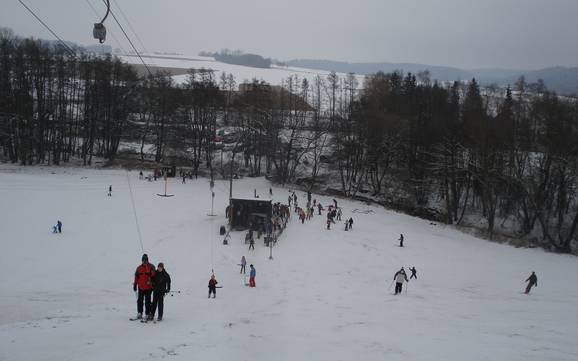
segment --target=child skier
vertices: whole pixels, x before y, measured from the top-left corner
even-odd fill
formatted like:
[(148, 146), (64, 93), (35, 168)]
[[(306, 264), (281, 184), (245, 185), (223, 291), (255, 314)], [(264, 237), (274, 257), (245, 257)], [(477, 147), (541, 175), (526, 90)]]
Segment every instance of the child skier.
[(240, 266), (241, 266), (240, 273), (245, 274), (246, 272), (246, 261), (245, 256), (242, 256)]
[(211, 295), (211, 293), (213, 294), (213, 298), (216, 298), (216, 286), (218, 283), (216, 279), (214, 274), (212, 274), (208, 284), (209, 291), (208, 296), (209, 299)]
[(252, 264), (250, 266), (250, 275), (249, 286), (252, 287), (256, 287), (255, 280), (256, 274), (256, 270)]
[(410, 279), (414, 279), (413, 278), (417, 279), (417, 274), (416, 276), (417, 271), (415, 267), (415, 266), (411, 268), (410, 267), (411, 274)]

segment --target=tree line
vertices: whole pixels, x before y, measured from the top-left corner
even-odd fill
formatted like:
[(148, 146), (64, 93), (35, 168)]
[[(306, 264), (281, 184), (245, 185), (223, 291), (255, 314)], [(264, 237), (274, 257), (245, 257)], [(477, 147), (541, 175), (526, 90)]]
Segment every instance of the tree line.
[[(42, 42), (2, 34), (0, 38), (0, 146), (4, 160), (21, 164), (59, 164), (79, 159), (86, 165), (93, 164), (95, 156), (111, 162), (123, 154), (123, 143), (135, 146), (133, 157), (159, 164), (174, 163), (189, 166), (195, 174), (205, 170), (224, 176), (244, 172), (252, 176), (268, 175), (281, 183), (298, 183), (309, 189), (327, 187), (345, 196), (376, 200), (395, 208), (452, 224), (463, 224), (470, 215), (481, 214), (489, 237), (505, 226), (517, 237), (534, 237), (555, 250), (569, 252), (578, 227), (578, 104), (575, 99), (562, 98), (540, 86), (526, 83), (523, 78), (505, 90), (480, 89), (475, 79), (467, 83), (441, 84), (430, 80), (428, 74), (378, 73), (365, 77), (362, 83), (354, 74), (319, 76), (308, 79), (290, 76), (278, 87), (257, 80), (239, 85), (231, 74), (216, 75), (209, 69), (191, 69), (184, 84), (176, 84), (170, 74), (162, 72), (139, 77), (131, 66), (114, 58), (71, 54), (61, 49), (43, 46)], [(216, 135), (223, 126), (231, 130), (226, 141)]]

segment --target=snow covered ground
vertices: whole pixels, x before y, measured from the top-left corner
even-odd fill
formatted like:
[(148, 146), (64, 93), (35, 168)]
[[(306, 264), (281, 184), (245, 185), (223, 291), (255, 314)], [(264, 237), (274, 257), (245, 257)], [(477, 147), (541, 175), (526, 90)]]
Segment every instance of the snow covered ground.
[[(142, 57), (147, 64), (158, 67), (178, 68), (187, 69), (194, 68), (196, 69), (205, 68), (214, 70), (217, 82), (218, 82), (222, 73), (231, 74), (235, 77), (237, 84), (245, 82), (251, 82), (253, 78), (265, 81), (273, 85), (279, 85), (291, 76), (296, 75), (301, 79), (306, 78), (311, 85), (317, 75), (325, 79), (330, 72), (325, 71), (294, 67), (285, 67), (273, 66), (270, 68), (257, 68), (232, 64), (223, 63), (218, 61), (211, 57), (189, 56), (181, 56), (173, 55), (169, 56), (153, 55), (144, 54)], [(136, 56), (123, 55), (119, 57), (128, 63), (135, 64), (141, 64), (140, 59)], [(186, 82), (188, 75), (175, 75), (173, 78), (177, 84), (182, 84)], [(363, 85), (364, 76), (358, 74), (357, 79), (359, 88)], [(339, 77), (343, 77), (347, 74), (338, 73)]]
[[(153, 263), (164, 262), (173, 280), (172, 289), (182, 292), (165, 300), (165, 321), (153, 325), (128, 321), (136, 312), (131, 280), (142, 253), (135, 225), (126, 171), (71, 168), (22, 168), (4, 165), (0, 167), (0, 247), (0, 360), (196, 360), (524, 360), (578, 360), (578, 260), (574, 256), (550, 254), (537, 249), (518, 249), (477, 239), (443, 226), (352, 201), (339, 200), (346, 217), (354, 217), (353, 232), (344, 232), (342, 224), (329, 231), (324, 229), (324, 215), (302, 225), (293, 218), (269, 259), (269, 250), (257, 241), (256, 250), (248, 253), (240, 232), (234, 234), (229, 245), (223, 245), (217, 229), (223, 224), (228, 192), (227, 182), (216, 182), (215, 217), (207, 217), (211, 204), (207, 179), (193, 180), (184, 185), (172, 179), (167, 190), (176, 196), (162, 199), (163, 183), (140, 181), (136, 172), (129, 172), (145, 250)], [(416, 265), (419, 279), (411, 281), (407, 292), (395, 297), (389, 287), (395, 270)], [(270, 185), (263, 179), (235, 180), (234, 195), (267, 194)], [(237, 264), (244, 254), (257, 270), (257, 288), (243, 287)], [(213, 268), (222, 289), (218, 289), (216, 299), (207, 299), (207, 283)], [(529, 296), (522, 294), (525, 280), (533, 269), (539, 277), (538, 285)], [(289, 190), (273, 187), (275, 200), (286, 201)], [(59, 218), (63, 223), (63, 234), (52, 234), (49, 229)], [(396, 247), (400, 232), (405, 235), (405, 248)], [(107, 197), (108, 185), (113, 187), (113, 197)], [(314, 196), (326, 205), (330, 198)], [(298, 192), (300, 204), (305, 202), (304, 193)]]

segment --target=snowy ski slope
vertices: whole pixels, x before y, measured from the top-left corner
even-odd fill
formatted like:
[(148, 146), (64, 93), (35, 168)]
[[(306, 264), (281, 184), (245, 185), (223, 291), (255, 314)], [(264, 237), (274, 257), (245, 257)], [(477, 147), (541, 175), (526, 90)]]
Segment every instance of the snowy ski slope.
[[(0, 249), (0, 360), (193, 360), (480, 360), (537, 361), (578, 359), (578, 260), (572, 256), (547, 253), (537, 249), (518, 249), (477, 239), (444, 226), (356, 202), (339, 200), (346, 217), (354, 217), (353, 231), (345, 232), (341, 224), (329, 231), (324, 229), (325, 216), (318, 216), (302, 225), (294, 217), (273, 252), (273, 261), (268, 259), (269, 251), (259, 239), (255, 251), (247, 252), (240, 233), (233, 233), (230, 245), (224, 246), (218, 233), (228, 196), (228, 183), (216, 182), (215, 217), (208, 217), (210, 206), (209, 184), (206, 179), (193, 180), (184, 185), (177, 179), (170, 181), (168, 191), (174, 198), (157, 197), (164, 189), (162, 182), (139, 181), (137, 172), (129, 172), (145, 249), (152, 263), (164, 262), (173, 280), (172, 289), (182, 292), (165, 300), (165, 321), (153, 325), (127, 321), (137, 313), (131, 280), (142, 253), (135, 226), (126, 171), (70, 168), (21, 168), (2, 164), (0, 168)], [(395, 297), (389, 288), (395, 270), (416, 265), (419, 279), (410, 281), (408, 291)], [(268, 194), (269, 183), (262, 179), (235, 180), (234, 195)], [(243, 254), (257, 268), (257, 288), (243, 287), (237, 264)], [(213, 268), (220, 284), (216, 299), (207, 299), (207, 284)], [(535, 270), (540, 282), (530, 295), (523, 295), (524, 280)], [(286, 202), (289, 190), (273, 187), (274, 199)], [(50, 228), (59, 218), (63, 223), (63, 234), (52, 234)], [(398, 248), (396, 240), (403, 232), (406, 248)], [(314, 196), (324, 204), (331, 202), (331, 198)], [(108, 185), (113, 187), (113, 197), (107, 197)], [(305, 203), (304, 192), (298, 192), (300, 203)]]

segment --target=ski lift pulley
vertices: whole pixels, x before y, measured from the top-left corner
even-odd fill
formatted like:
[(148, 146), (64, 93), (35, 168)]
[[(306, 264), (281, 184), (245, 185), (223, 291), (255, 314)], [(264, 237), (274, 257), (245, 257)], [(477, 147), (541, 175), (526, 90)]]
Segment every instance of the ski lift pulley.
[(105, 42), (106, 38), (106, 27), (104, 26), (104, 22), (106, 19), (110, 11), (110, 0), (106, 0), (107, 10), (105, 15), (101, 22), (97, 23), (94, 24), (93, 33), (93, 38), (98, 39), (101, 44)]

